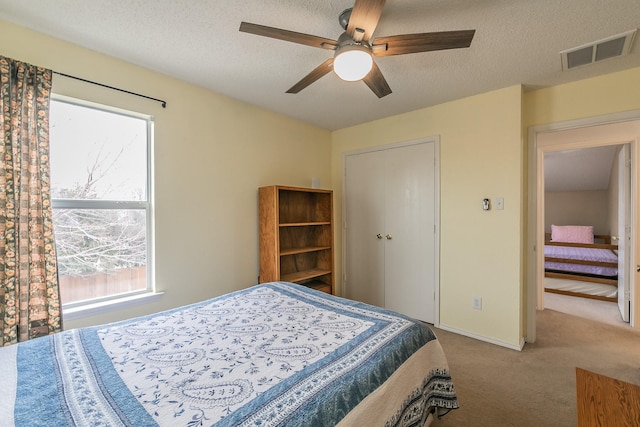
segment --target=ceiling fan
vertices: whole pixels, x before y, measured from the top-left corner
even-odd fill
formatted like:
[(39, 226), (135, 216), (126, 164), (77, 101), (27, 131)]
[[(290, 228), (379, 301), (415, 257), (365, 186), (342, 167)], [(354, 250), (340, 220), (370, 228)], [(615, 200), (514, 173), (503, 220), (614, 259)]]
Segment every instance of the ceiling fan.
[[(381, 16), (385, 0), (355, 0), (354, 8), (346, 9), (339, 17), (339, 21), (345, 32), (336, 40), (246, 22), (242, 22), (239, 31), (334, 51), (334, 57), (326, 60), (289, 89), (286, 93), (297, 93), (333, 70), (344, 80), (353, 81), (362, 80), (380, 98), (393, 92), (372, 57), (389, 56), (469, 47), (476, 30), (465, 30), (410, 34), (371, 38)], [(359, 73), (351, 74), (359, 65), (361, 69)]]

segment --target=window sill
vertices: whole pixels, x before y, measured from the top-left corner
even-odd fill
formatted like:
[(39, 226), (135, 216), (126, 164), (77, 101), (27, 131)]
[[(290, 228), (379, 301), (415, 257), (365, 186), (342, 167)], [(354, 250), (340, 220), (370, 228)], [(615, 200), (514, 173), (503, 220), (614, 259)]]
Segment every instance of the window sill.
[(154, 302), (159, 301), (165, 293), (163, 292), (149, 292), (146, 293), (98, 302), (99, 303), (87, 304), (82, 306), (70, 308), (63, 308), (63, 321), (69, 321), (99, 314), (107, 312)]

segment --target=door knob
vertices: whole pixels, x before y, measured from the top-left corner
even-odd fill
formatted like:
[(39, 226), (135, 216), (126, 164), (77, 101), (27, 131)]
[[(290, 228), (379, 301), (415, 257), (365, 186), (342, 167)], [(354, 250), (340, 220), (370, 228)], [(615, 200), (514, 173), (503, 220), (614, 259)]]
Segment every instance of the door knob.
[(387, 240), (391, 240), (392, 238), (393, 237), (389, 234), (388, 234), (385, 236)]
[(379, 233), (375, 236), (379, 239), (382, 239), (382, 235)]

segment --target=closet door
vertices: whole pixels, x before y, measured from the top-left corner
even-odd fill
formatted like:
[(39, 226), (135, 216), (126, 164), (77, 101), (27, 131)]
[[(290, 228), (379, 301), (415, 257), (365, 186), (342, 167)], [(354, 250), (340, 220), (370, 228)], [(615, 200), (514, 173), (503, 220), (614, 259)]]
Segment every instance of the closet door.
[(385, 202), (384, 191), (384, 151), (375, 151), (362, 154), (347, 156), (345, 160), (345, 188), (346, 198), (343, 206), (346, 227), (345, 231), (345, 254), (346, 262), (344, 266), (346, 279), (345, 288), (345, 296), (350, 299), (381, 307), (385, 307), (384, 270), (384, 242), (383, 238)]
[(400, 146), (381, 150), (345, 156), (345, 197), (344, 201), (345, 217), (345, 297), (391, 309), (433, 324), (435, 318), (435, 307), (434, 298), (437, 274), (437, 246), (435, 236), (436, 191), (435, 186), (435, 142)]
[(430, 323), (434, 322), (434, 307), (436, 259), (435, 234), (435, 178), (434, 174), (435, 148), (433, 143), (422, 143), (385, 151), (385, 269), (385, 307)]

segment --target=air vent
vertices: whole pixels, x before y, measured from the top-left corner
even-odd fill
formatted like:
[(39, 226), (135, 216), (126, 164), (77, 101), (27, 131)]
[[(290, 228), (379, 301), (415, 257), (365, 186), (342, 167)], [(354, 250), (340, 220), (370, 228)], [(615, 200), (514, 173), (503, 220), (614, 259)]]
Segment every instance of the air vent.
[(560, 52), (562, 61), (562, 65), (563, 71), (565, 71), (604, 60), (626, 55), (630, 52), (631, 47), (637, 28), (630, 31), (598, 41)]

